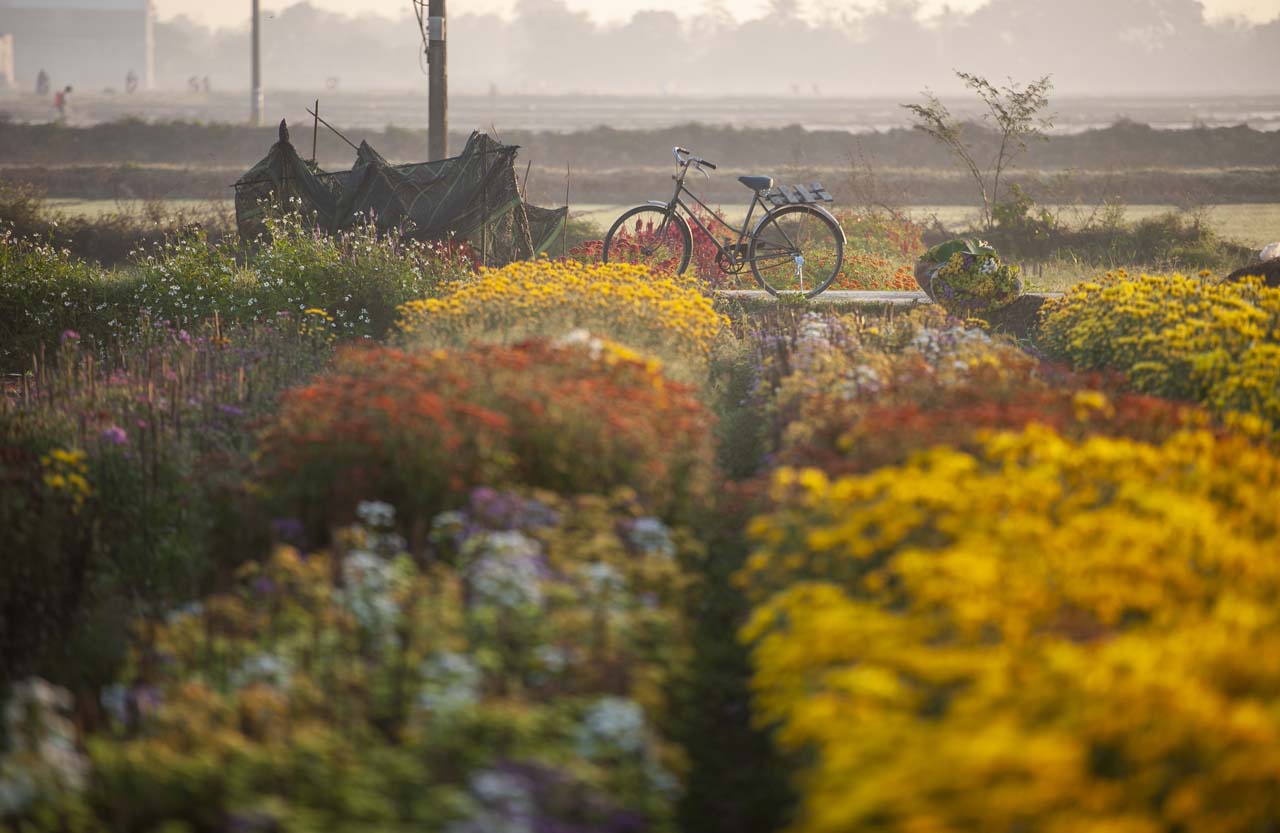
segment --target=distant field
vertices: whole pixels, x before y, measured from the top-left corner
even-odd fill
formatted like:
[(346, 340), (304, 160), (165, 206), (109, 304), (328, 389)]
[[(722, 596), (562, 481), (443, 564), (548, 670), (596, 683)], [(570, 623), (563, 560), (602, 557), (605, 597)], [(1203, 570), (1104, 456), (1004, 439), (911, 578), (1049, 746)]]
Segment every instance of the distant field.
[[(891, 97), (792, 96), (625, 96), (569, 94), (557, 95), (477, 95), (461, 89), (450, 96), (450, 120), (462, 134), (471, 129), (575, 131), (606, 125), (621, 131), (696, 124), (785, 128), (793, 125), (853, 133), (904, 126), (908, 120), (898, 102), (914, 98), (914, 94)], [(1280, 96), (1270, 95), (1054, 97), (1055, 133), (1070, 134), (1110, 124), (1121, 116), (1163, 128), (1248, 125), (1265, 130), (1280, 129)], [(271, 90), (267, 96), (268, 122), (273, 125), (282, 117), (308, 138), (313, 121), (306, 111), (319, 96), (326, 119), (343, 128), (382, 130), (387, 124), (409, 129), (427, 124), (425, 85), (411, 90), (337, 90), (315, 91)], [(127, 96), (76, 90), (71, 119), (73, 126), (87, 126), (129, 117), (157, 122), (190, 121), (241, 125), (248, 117), (247, 91), (226, 90), (194, 95), (171, 90)], [(47, 122), (53, 118), (50, 99), (18, 91), (0, 89), (0, 109), (16, 122)], [(966, 99), (947, 102), (960, 115), (973, 114), (973, 102)]]
[[(1280, 203), (1264, 204), (1234, 204), (1210, 206), (1205, 209), (1205, 221), (1223, 237), (1260, 249), (1271, 242), (1280, 241)], [(949, 229), (959, 230), (977, 221), (977, 210), (961, 206), (911, 206), (906, 211), (919, 221), (926, 222), (935, 216)], [(572, 206), (572, 215), (593, 222), (605, 230), (627, 206), (589, 204)], [(1131, 205), (1126, 208), (1126, 220), (1135, 221), (1177, 209), (1170, 205)], [(1078, 226), (1087, 219), (1089, 210), (1076, 206), (1062, 207), (1062, 216), (1069, 226)], [(724, 209), (725, 216), (732, 222), (740, 223), (745, 213), (745, 206)], [(1054, 211), (1059, 207), (1049, 206)]]

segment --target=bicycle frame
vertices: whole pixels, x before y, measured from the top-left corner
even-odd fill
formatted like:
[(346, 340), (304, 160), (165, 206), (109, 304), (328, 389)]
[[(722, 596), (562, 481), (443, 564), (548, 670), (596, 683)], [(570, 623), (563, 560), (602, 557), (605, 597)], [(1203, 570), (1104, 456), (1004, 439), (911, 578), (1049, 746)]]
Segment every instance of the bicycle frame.
[[(719, 253), (727, 259), (730, 264), (736, 266), (746, 262), (746, 258), (739, 258), (739, 254), (750, 237), (751, 223), (757, 204), (764, 211), (762, 218), (768, 216), (769, 208), (758, 192), (754, 193), (741, 229), (736, 229), (722, 218), (709, 206), (689, 190), (684, 183), (688, 170), (688, 164), (683, 164), (679, 174), (675, 176), (676, 186), (672, 197), (668, 202), (650, 201), (648, 204), (666, 207), (667, 217), (659, 232), (665, 231), (665, 223), (673, 216), (678, 208), (711, 240)], [(737, 240), (730, 248), (726, 248), (708, 226), (702, 222), (697, 213), (683, 201), (682, 196), (687, 196), (705, 211), (712, 220), (729, 231), (737, 233)]]

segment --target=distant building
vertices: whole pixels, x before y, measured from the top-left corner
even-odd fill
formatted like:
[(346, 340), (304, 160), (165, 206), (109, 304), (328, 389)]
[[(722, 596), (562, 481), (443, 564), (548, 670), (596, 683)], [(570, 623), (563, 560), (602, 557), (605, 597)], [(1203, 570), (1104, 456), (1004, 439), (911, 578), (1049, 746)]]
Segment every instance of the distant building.
[(70, 85), (86, 91), (98, 91), (109, 87), (123, 92), (127, 73), (134, 72), (144, 90), (154, 87), (154, 11), (152, 0), (0, 0), (0, 33), (11, 34), (13, 61), (16, 78), (24, 86), (33, 81), (41, 69), (47, 71), (55, 89)]
[(0, 88), (12, 87), (16, 85), (14, 54), (14, 37), (10, 34), (0, 34)]

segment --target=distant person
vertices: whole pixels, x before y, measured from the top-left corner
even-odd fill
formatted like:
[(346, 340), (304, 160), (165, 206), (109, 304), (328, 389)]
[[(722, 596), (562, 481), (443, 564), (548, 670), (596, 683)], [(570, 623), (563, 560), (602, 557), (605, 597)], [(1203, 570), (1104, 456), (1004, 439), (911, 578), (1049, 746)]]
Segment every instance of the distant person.
[(50, 89), (50, 80), (49, 76), (45, 70), (41, 69), (38, 74), (36, 80), (36, 94), (41, 97), (48, 96)]
[(125, 85), (126, 93), (132, 95), (137, 91), (139, 81), (138, 77), (134, 71), (131, 68), (126, 75), (126, 81)]
[(190, 93), (197, 94), (200, 92), (200, 87), (199, 78), (193, 75), (188, 78), (188, 89)]
[(57, 116), (57, 122), (64, 123), (67, 121), (70, 104), (70, 98), (73, 88), (69, 85), (57, 92), (54, 99), (54, 106)]
[(209, 95), (211, 92), (211, 78), (207, 75), (202, 78), (202, 88), (205, 95)]

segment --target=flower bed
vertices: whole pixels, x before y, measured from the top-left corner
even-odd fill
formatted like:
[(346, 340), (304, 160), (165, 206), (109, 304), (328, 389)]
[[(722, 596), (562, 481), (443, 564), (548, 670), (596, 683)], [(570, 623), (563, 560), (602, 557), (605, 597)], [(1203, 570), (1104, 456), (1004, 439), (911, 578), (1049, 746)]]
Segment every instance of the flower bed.
[(904, 462), (916, 451), (937, 445), (973, 449), (981, 432), (990, 429), (1018, 430), (1032, 424), (1046, 425), (1073, 439), (1100, 434), (1159, 442), (1184, 428), (1209, 426), (1210, 416), (1199, 408), (1124, 391), (1116, 380), (1080, 375), (1042, 364), (1009, 341), (926, 312), (890, 326), (870, 325), (856, 317), (809, 316), (783, 362), (792, 371), (778, 380), (769, 401), (776, 465), (816, 466), (829, 473), (853, 473)]
[(993, 434), (976, 456), (940, 448), (902, 466), (832, 481), (816, 470), (782, 470), (774, 480), (776, 508), (752, 524), (756, 551), (738, 578), (759, 604), (743, 636), (754, 645), (754, 683), (761, 720), (776, 722), (778, 743), (804, 760), (796, 781), (802, 796), (796, 832), (884, 829), (1190, 829), (1253, 830), (1275, 814), (1280, 781), (1269, 761), (1280, 737), (1280, 685), (1271, 664), (1256, 660), (1280, 647), (1280, 543), (1273, 506), (1280, 479), (1280, 459), (1240, 439), (1189, 433), (1157, 446), (1100, 437), (1074, 444), (1041, 427), (1020, 434)]
[(654, 275), (644, 268), (630, 265), (590, 265), (574, 262), (540, 261), (514, 264), (499, 270), (487, 271), (443, 297), (410, 302), (401, 307), (400, 327), (409, 340), (431, 346), (456, 346), (478, 341), (509, 343), (533, 337), (556, 339), (580, 328), (676, 362), (701, 363), (728, 323), (693, 279)]
[(1280, 289), (1266, 288), (1257, 280), (1214, 285), (1197, 278), (1178, 275), (1133, 277), (1121, 272), (1075, 286), (1065, 297), (1048, 305), (1038, 344), (1052, 355), (1084, 369), (1106, 369), (1124, 372), (1136, 388), (1147, 393), (1199, 402), (1212, 410), (1254, 417), (1275, 428), (1280, 426)]
[(659, 365), (625, 348), (588, 338), (570, 343), (531, 342), (510, 347), (483, 345), (460, 351), (409, 352), (388, 348), (352, 348), (341, 351), (329, 371), (284, 397), (278, 417), (267, 427), (260, 446), (262, 478), (283, 512), (304, 518), (313, 536), (350, 514), (359, 499), (376, 498), (397, 504), (410, 527), (451, 506), (468, 488), (484, 483), (514, 483), (550, 489), (563, 494), (586, 493), (626, 486), (636, 489), (654, 508), (669, 517), (689, 511), (709, 494), (712, 456), (712, 420), (688, 386), (666, 380)]
[[(678, 606), (684, 562), (696, 556), (688, 537), (641, 513), (627, 497), (560, 500), (478, 490), (462, 509), (431, 521), (432, 547), (417, 559), (405, 554), (391, 506), (362, 503), (360, 524), (342, 534), (332, 555), (281, 548), (266, 562), (242, 570), (234, 588), (141, 625), (127, 670), (101, 697), (108, 727), (91, 738), (72, 779), (43, 778), (25, 795), (28, 807), (95, 820), (104, 829), (129, 830), (171, 825), (241, 829), (269, 822), (278, 829), (351, 829), (481, 831), (528, 828), (619, 833), (669, 830), (684, 764), (663, 734), (669, 679), (683, 666), (685, 637)], [(59, 771), (38, 747), (23, 758), (34, 772)], [(47, 730), (18, 719), (23, 738)], [(0, 754), (0, 787), (8, 786), (8, 759)]]
[(245, 484), (254, 443), (253, 422), (273, 410), (279, 393), (319, 369), (329, 352), (330, 332), (306, 333), (307, 324), (280, 317), (274, 324), (243, 328), (145, 331), (135, 340), (117, 345), (114, 357), (104, 365), (73, 331), (65, 333), (62, 347), (19, 385), (0, 394), (0, 553), (0, 656), (4, 657), (2, 678), (42, 665), (46, 669), (70, 668), (87, 685), (101, 680), (135, 610), (196, 592), (217, 570), (226, 570), (265, 551), (266, 537)]

